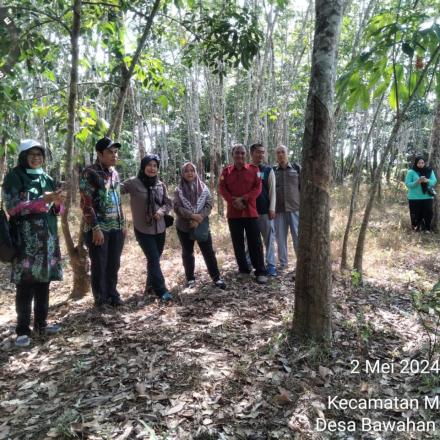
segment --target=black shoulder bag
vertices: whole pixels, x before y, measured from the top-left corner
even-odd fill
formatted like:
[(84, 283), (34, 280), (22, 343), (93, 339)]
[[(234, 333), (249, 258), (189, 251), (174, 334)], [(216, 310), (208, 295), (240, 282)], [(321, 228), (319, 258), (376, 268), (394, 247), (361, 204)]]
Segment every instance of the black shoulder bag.
[(0, 206), (0, 261), (5, 262), (11, 262), (17, 254), (18, 252), (16, 248), (13, 243), (11, 231), (11, 225), (8, 219), (5, 211), (3, 207), (3, 199)]
[[(171, 227), (174, 223), (174, 218), (172, 215), (168, 214), (164, 214), (164, 219), (166, 228)], [(165, 199), (164, 201), (165, 195), (165, 186), (162, 182), (163, 186), (163, 194), (162, 207), (165, 203)]]

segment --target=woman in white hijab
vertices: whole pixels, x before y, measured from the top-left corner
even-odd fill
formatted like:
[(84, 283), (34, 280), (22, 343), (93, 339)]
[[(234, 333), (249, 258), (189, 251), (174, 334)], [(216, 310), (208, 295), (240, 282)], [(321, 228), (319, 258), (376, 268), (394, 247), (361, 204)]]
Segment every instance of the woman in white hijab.
[(177, 216), (176, 223), (177, 232), (182, 248), (182, 257), (187, 283), (187, 287), (192, 288), (195, 284), (195, 277), (194, 273), (195, 267), (194, 246), (196, 240), (204, 258), (206, 266), (215, 286), (223, 289), (227, 288), (225, 282), (221, 279), (215, 254), (213, 248), (212, 239), (209, 227), (209, 217), (212, 207), (212, 197), (208, 188), (202, 181), (198, 175), (195, 166), (190, 162), (186, 162), (181, 169), (181, 179), (179, 184), (175, 191), (174, 200), (174, 210)]

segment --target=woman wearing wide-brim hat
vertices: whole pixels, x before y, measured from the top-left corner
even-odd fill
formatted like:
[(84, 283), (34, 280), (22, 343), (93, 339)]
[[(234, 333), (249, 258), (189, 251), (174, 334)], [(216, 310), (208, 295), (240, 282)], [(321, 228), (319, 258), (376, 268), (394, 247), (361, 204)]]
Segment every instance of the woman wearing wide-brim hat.
[(17, 338), (15, 344), (19, 346), (29, 346), (31, 333), (30, 325), (32, 301), (34, 301), (34, 333), (53, 334), (60, 330), (59, 325), (48, 325), (47, 321), (49, 297), (49, 285), (51, 281), (57, 281), (62, 279), (61, 255), (57, 230), (57, 216), (60, 212), (65, 194), (60, 190), (56, 190), (53, 180), (43, 169), (46, 152), (40, 142), (30, 139), (25, 139), (19, 146), (18, 164), (5, 177), (3, 185), (3, 199), (10, 218), (13, 240), (18, 252), (12, 263), (11, 281), (16, 284)]

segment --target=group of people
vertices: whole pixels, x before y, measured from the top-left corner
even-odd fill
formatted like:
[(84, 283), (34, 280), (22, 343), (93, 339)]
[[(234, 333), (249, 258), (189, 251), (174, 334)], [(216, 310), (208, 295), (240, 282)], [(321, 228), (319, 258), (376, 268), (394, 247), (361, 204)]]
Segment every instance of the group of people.
[[(142, 158), (137, 175), (121, 183), (115, 167), (121, 144), (106, 137), (99, 140), (95, 146), (97, 158), (94, 164), (85, 168), (80, 179), (81, 208), (83, 215), (83, 231), (91, 263), (91, 286), (96, 307), (123, 305), (117, 289), (118, 274), (127, 226), (121, 203), (121, 194), (129, 193), (135, 237), (147, 259), (146, 293), (156, 294), (164, 303), (173, 299), (167, 287), (160, 263), (166, 240), (166, 230), (175, 220), (170, 214), (173, 208), (176, 216), (175, 226), (182, 250), (182, 259), (188, 288), (194, 287), (196, 282), (194, 248), (197, 241), (214, 286), (225, 290), (226, 285), (220, 274), (209, 225), (209, 216), (212, 209), (212, 194), (200, 177), (194, 164), (186, 161), (181, 168), (180, 181), (171, 200), (166, 186), (159, 178), (160, 158), (152, 153)], [(250, 278), (253, 268), (257, 284), (265, 284), (269, 278), (288, 267), (287, 237), (290, 230), (295, 252), (298, 246), (300, 166), (289, 162), (287, 148), (281, 145), (276, 148), (277, 165), (273, 167), (265, 164), (266, 149), (260, 142), (250, 146), (250, 163), (244, 144), (235, 144), (232, 149), (233, 163), (223, 169), (219, 183), (219, 192), (226, 202), (229, 229), (240, 278)], [(10, 218), (12, 237), (17, 253), (12, 262), (11, 281), (16, 284), (16, 346), (28, 346), (31, 341), (31, 309), (34, 302), (34, 332), (45, 334), (58, 333), (60, 325), (47, 323), (50, 281), (62, 280), (61, 256), (57, 227), (57, 216), (63, 212), (64, 192), (43, 169), (46, 151), (39, 141), (28, 139), (20, 142), (18, 164), (5, 177), (3, 184), (3, 200)], [(408, 171), (405, 181), (407, 187), (412, 226), (414, 230), (430, 231), (436, 180), (434, 172), (426, 165), (423, 157), (417, 155), (413, 167)], [(275, 255), (275, 242), (277, 243), (278, 266)]]
[[(189, 162), (183, 164), (178, 185), (171, 200), (166, 186), (159, 178), (160, 158), (154, 154), (147, 154), (141, 161), (137, 175), (121, 183), (115, 167), (121, 144), (106, 137), (99, 140), (95, 146), (97, 158), (94, 164), (85, 168), (80, 178), (80, 189), (84, 239), (88, 248), (91, 265), (91, 285), (95, 306), (121, 306), (123, 302), (117, 290), (118, 273), (127, 227), (121, 201), (121, 194), (129, 193), (135, 237), (147, 259), (146, 293), (155, 293), (164, 303), (173, 299), (167, 287), (160, 263), (166, 240), (166, 230), (175, 220), (170, 214), (173, 208), (176, 216), (175, 226), (182, 249), (182, 259), (188, 288), (194, 287), (196, 282), (194, 248), (197, 241), (214, 286), (221, 289), (227, 288), (218, 266), (209, 225), (209, 217), (212, 207), (212, 196), (209, 189), (199, 176), (195, 165)], [(232, 150), (233, 163), (223, 169), (218, 190), (226, 202), (228, 223), (240, 277), (249, 277), (254, 269), (256, 282), (266, 284), (268, 276), (277, 276), (277, 271), (286, 269), (288, 264), (287, 237), (290, 229), (295, 250), (298, 243), (299, 196), (299, 165), (289, 163), (287, 147), (279, 146), (276, 150), (277, 166), (273, 167), (264, 164), (265, 147), (259, 143), (250, 146), (250, 164), (246, 160), (247, 152), (244, 145), (236, 144)], [(15, 344), (23, 348), (31, 343), (31, 309), (34, 302), (34, 333), (53, 334), (61, 330), (59, 325), (47, 323), (50, 281), (62, 280), (61, 254), (57, 230), (57, 217), (63, 210), (64, 192), (43, 169), (46, 152), (40, 142), (28, 138), (20, 143), (18, 165), (6, 175), (3, 184), (3, 198), (10, 220), (12, 234), (17, 253), (12, 262), (12, 282), (16, 284), (17, 335)], [(278, 244), (278, 267), (276, 266), (274, 241)]]

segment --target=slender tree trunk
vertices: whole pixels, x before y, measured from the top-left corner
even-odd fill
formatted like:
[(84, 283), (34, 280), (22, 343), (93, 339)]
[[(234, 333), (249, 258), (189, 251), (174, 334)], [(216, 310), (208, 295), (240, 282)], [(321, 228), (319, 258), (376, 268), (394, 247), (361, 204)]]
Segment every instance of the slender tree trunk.
[(260, 111), (262, 103), (263, 87), (265, 76), (268, 65), (268, 60), (272, 43), (272, 38), (275, 26), (278, 16), (278, 12), (273, 13), (272, 9), (267, 16), (267, 27), (264, 52), (262, 57), (256, 57), (257, 67), (256, 69), (257, 73), (255, 79), (255, 89), (253, 93), (253, 104), (251, 112), (252, 114), (251, 142), (263, 141), (263, 131), (261, 125), (261, 120)]
[(404, 107), (401, 110), (395, 121), (394, 125), (386, 146), (384, 150), (379, 164), (374, 175), (367, 204), (365, 210), (361, 227), (359, 233), (354, 261), (354, 269), (360, 274), (361, 280), (363, 273), (363, 258), (366, 236), (369, 220), (372, 210), (382, 174), (383, 167), (396, 138), (399, 130), (410, 106), (419, 89), (422, 82), (431, 64), (437, 60), (440, 50), (440, 44), (433, 54), (431, 58), (426, 64), (418, 79), (413, 91)]
[[(223, 128), (223, 109), (222, 105), (223, 81), (221, 76), (214, 75), (206, 69), (206, 78), (209, 91), (210, 116), (210, 142), (211, 146), (210, 151), (210, 188), (212, 195), (216, 191), (219, 175), (220, 177), (222, 163), (221, 158), (221, 152)], [(217, 198), (219, 213), (220, 214), (222, 209), (221, 198), (217, 191), (218, 196)]]
[[(430, 158), (429, 163), (435, 173), (436, 177), (440, 180), (440, 113), (440, 99), (437, 102), (437, 107), (435, 117), (434, 117), (431, 131), (430, 148)], [(440, 205), (438, 197), (434, 197), (434, 214), (432, 226), (436, 232), (439, 232), (440, 226)]]
[[(248, 73), (247, 84), (248, 88), (247, 89), (247, 96), (245, 104), (245, 110), (244, 108), (245, 116), (243, 134), (243, 145), (247, 145), (249, 137), (249, 129), (251, 113), (251, 106), (253, 86), (253, 69), (249, 69)], [(235, 139), (236, 143), (239, 140)]]
[[(294, 50), (293, 49), (291, 57), (292, 63), (286, 63), (281, 70), (283, 87), (281, 93), (282, 101), (280, 107), (279, 115), (276, 122), (275, 137), (275, 147), (279, 145), (289, 145), (288, 133), (289, 119), (287, 116), (287, 110), (289, 102), (291, 98), (291, 78), (295, 78), (297, 74), (298, 68), (301, 64), (303, 56), (306, 52), (306, 48), (305, 37), (313, 15), (313, 2), (310, 1), (306, 12), (301, 21), (302, 25), (297, 37)], [(286, 28), (284, 51), (287, 51), (288, 45), (288, 32)]]
[(7, 159), (6, 135), (4, 134), (2, 138), (2, 140), (0, 144), (0, 185), (3, 183), (3, 179), (6, 173)]
[(352, 193), (351, 196), (349, 211), (347, 222), (344, 234), (341, 256), (340, 270), (345, 270), (348, 266), (347, 261), (348, 241), (352, 222), (356, 206), (357, 197), (361, 180), (363, 159), (372, 135), (376, 122), (378, 116), (380, 112), (384, 98), (384, 94), (383, 94), (377, 107), (362, 149), (360, 142), (357, 150), (355, 168), (353, 175)]
[(143, 32), (134, 55), (131, 60), (130, 66), (127, 72), (122, 77), (118, 99), (114, 108), (110, 125), (107, 131), (106, 135), (110, 137), (114, 133), (119, 133), (122, 123), (125, 101), (127, 92), (135, 67), (138, 62), (147, 40), (153, 23), (153, 20), (159, 8), (161, 0), (155, 0)]
[(387, 185), (389, 185), (391, 181), (391, 176), (393, 165), (397, 157), (398, 151), (398, 147), (396, 146), (392, 151), (390, 155), (390, 159), (388, 163), (387, 169), (385, 174), (386, 178)]
[(143, 115), (141, 109), (140, 100), (136, 90), (131, 86), (129, 90), (132, 101), (132, 111), (135, 117), (134, 130), (137, 140), (138, 152), (140, 160), (146, 155), (145, 135), (144, 124), (144, 120)]
[(198, 82), (197, 70), (194, 68), (194, 72), (190, 72), (190, 81), (188, 89), (188, 101), (189, 105), (187, 117), (190, 134), (189, 132), (190, 147), (192, 159), (196, 165), (199, 174), (203, 181), (205, 180), (204, 157), (202, 146), (202, 142), (200, 124), (200, 116)]
[(81, 16), (81, 8), (82, 0), (74, 0), (73, 7), (73, 21), (71, 33), (71, 59), (70, 82), (68, 104), (68, 110), (67, 131), (65, 148), (66, 154), (66, 177), (69, 182), (66, 202), (64, 211), (61, 217), (62, 229), (73, 272), (73, 284), (71, 297), (76, 299), (81, 298), (86, 294), (89, 289), (90, 281), (88, 273), (87, 254), (83, 244), (82, 234), (80, 230), (78, 244), (79, 245), (75, 246), (70, 230), (68, 218), (70, 210), (72, 198), (72, 192), (75, 188), (74, 169), (74, 147), (75, 125), (77, 96), (78, 74), (79, 48), (79, 43)]
[(337, 52), (343, 14), (343, 0), (317, 0), (315, 8), (315, 33), (312, 60), (311, 78), (306, 111), (303, 145), (303, 158), (301, 178), (299, 237), (299, 246), (295, 292), (295, 306), (293, 332), (301, 337), (311, 337), (328, 343), (331, 338), (331, 285), (330, 224), (331, 149), (334, 90)]

